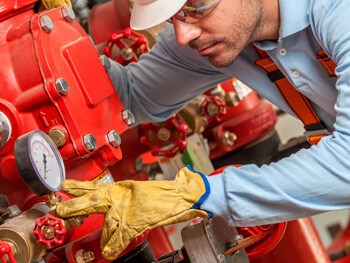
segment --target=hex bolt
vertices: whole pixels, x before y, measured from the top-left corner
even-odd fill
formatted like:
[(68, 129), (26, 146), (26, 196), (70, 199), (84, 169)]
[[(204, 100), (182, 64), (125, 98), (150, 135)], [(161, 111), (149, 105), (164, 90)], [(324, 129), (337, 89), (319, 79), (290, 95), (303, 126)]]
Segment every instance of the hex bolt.
[(89, 263), (93, 261), (95, 258), (94, 253), (92, 251), (88, 251), (83, 253), (83, 257), (85, 261), (85, 263)]
[(57, 91), (60, 95), (65, 96), (68, 94), (69, 90), (69, 86), (65, 79), (61, 78), (57, 78), (59, 79), (56, 79), (55, 83), (55, 87)]
[(70, 6), (65, 6), (63, 7), (62, 7), (61, 11), (62, 15), (64, 18), (68, 23), (72, 23), (75, 19), (75, 14), (73, 10)]
[(111, 131), (107, 133), (108, 142), (115, 148), (117, 148), (121, 143), (121, 138), (119, 134), (114, 130)]
[(130, 126), (131, 125), (135, 123), (135, 118), (133, 114), (130, 110), (126, 110), (122, 111), (122, 117), (126, 125)]
[(10, 217), (11, 217), (21, 214), (22, 211), (19, 208), (16, 204), (8, 207), (7, 206), (7, 211)]
[(40, 16), (39, 23), (41, 27), (46, 33), (50, 33), (53, 29), (53, 23), (49, 16), (42, 16), (41, 18)]
[(226, 147), (232, 147), (237, 139), (237, 137), (235, 133), (227, 131), (226, 131), (222, 134), (221, 139), (223, 143)]
[(92, 134), (88, 134), (83, 136), (83, 142), (85, 146), (90, 152), (94, 151), (97, 147), (97, 142), (95, 138)]
[(105, 70), (106, 71), (107, 71), (111, 68), (111, 64), (110, 61), (107, 56), (103, 55), (100, 55), (99, 58), (101, 63)]

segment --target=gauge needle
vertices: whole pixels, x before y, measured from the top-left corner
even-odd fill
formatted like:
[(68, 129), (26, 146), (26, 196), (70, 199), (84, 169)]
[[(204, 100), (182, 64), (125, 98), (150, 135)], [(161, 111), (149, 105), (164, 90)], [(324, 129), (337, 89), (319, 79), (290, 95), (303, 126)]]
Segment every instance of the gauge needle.
[(44, 179), (47, 179), (46, 172), (46, 164), (47, 162), (45, 153), (43, 153), (43, 157), (44, 169)]

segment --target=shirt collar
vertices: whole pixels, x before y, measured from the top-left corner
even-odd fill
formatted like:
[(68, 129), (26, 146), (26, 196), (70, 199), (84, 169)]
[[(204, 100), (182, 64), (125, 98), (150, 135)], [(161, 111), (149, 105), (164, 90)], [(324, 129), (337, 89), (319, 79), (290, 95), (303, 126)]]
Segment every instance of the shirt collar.
[[(309, 0), (279, 0), (279, 4), (280, 12), (281, 23), (279, 31), (279, 41), (304, 29), (309, 26), (308, 9), (309, 4)], [(267, 50), (276, 48), (277, 43), (272, 41), (259, 41), (254, 43), (259, 49)]]
[(280, 36), (279, 38), (280, 40), (302, 30), (308, 26), (309, 26), (308, 9), (309, 4), (309, 0), (279, 0), (280, 15), (281, 19), (281, 24), (279, 32)]

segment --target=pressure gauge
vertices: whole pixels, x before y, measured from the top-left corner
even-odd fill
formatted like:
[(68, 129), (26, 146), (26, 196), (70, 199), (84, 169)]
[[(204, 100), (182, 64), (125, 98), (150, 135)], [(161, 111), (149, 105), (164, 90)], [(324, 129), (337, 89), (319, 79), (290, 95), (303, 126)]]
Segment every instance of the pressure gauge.
[(16, 142), (14, 150), (16, 163), (21, 176), (26, 184), (33, 193), (40, 196), (46, 195), (52, 192), (56, 192), (60, 190), (61, 181), (65, 180), (65, 170), (63, 161), (59, 151), (54, 143), (47, 134), (40, 130), (35, 130), (19, 137)]

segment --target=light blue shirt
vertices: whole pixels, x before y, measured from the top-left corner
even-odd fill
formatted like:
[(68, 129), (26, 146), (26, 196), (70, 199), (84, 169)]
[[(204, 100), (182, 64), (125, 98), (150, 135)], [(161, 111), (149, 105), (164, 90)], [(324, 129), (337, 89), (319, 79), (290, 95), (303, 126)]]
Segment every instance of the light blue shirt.
[[(248, 165), (238, 168), (233, 167), (227, 168), (221, 174), (209, 177), (211, 193), (200, 208), (226, 218), (236, 226), (249, 226), (276, 223), (314, 215), (326, 211), (345, 209), (350, 207), (350, 32), (350, 5), (348, 0), (280, 0), (281, 27), (278, 42), (264, 41), (255, 44), (261, 49), (266, 50), (294, 87), (309, 98), (319, 116), (334, 133), (325, 137), (316, 145), (298, 152), (278, 162), (263, 166), (259, 168), (255, 165)], [(173, 27), (169, 26), (158, 35), (158, 43), (148, 55), (142, 56), (138, 63), (134, 63), (124, 68), (114, 62), (109, 73), (124, 106), (132, 110), (138, 123), (164, 120), (181, 109), (185, 104), (215, 85), (231, 78), (236, 77), (286, 112), (292, 113), (273, 83), (267, 78), (266, 73), (252, 63), (259, 58), (251, 46), (245, 49), (233, 64), (225, 68), (214, 68), (208, 60), (186, 46), (177, 46)], [(337, 78), (330, 78), (314, 55), (322, 48), (338, 66), (336, 70)]]

